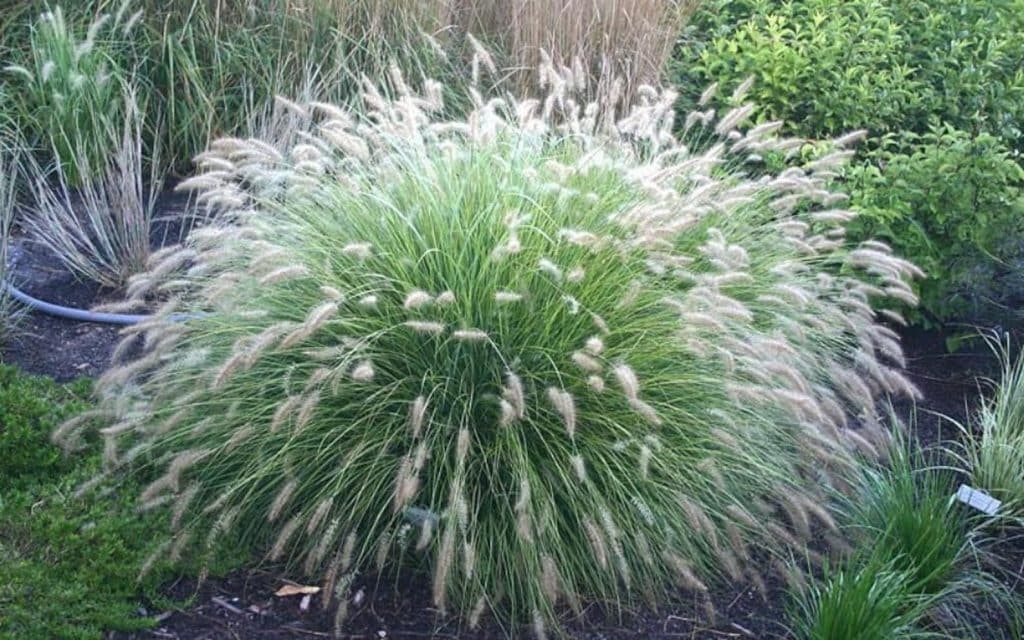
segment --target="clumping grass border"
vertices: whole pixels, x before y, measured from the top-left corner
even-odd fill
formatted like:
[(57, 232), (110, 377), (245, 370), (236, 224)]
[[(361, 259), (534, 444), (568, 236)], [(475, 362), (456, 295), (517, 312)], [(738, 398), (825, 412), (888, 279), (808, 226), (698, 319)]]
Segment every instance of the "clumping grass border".
[[(798, 640), (908, 640), (928, 638), (991, 638), (1001, 624), (1018, 625), (1024, 614), (1024, 601), (998, 578), (1001, 572), (996, 542), (991, 533), (992, 518), (972, 512), (953, 497), (959, 480), (967, 475), (963, 469), (933, 466), (925, 452), (919, 451), (902, 436), (894, 442), (888, 461), (881, 464), (865, 461), (853, 481), (855, 491), (839, 500), (836, 516), (854, 545), (847, 555), (826, 565), (823, 571), (808, 582), (793, 581), (787, 608), (791, 631)], [(893, 413), (890, 418), (899, 426), (900, 420)]]
[(988, 345), (1001, 364), (1000, 378), (995, 382), (995, 392), (991, 397), (981, 400), (978, 410), (963, 423), (955, 423), (963, 436), (964, 444), (956, 453), (969, 473), (972, 486), (987, 492), (1003, 502), (1000, 513), (1008, 520), (1015, 521), (1019, 527), (1024, 521), (1024, 355), (1014, 355), (1009, 335), (1001, 336), (989, 332), (984, 337)]

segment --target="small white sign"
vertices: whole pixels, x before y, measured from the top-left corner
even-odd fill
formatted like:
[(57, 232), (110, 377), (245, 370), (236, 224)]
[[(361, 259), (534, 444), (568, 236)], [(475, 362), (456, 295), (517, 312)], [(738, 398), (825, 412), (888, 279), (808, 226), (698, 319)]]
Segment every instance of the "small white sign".
[(1001, 506), (1001, 502), (984, 492), (963, 484), (961, 484), (956, 494), (956, 498), (961, 502), (977, 509), (991, 516), (995, 516)]

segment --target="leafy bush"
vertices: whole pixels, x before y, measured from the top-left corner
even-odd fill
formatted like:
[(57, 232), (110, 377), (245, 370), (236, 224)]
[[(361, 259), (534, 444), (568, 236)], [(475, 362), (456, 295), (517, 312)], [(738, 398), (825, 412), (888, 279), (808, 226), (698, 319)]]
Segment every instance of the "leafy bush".
[(908, 56), (916, 75), (929, 89), (925, 95), (924, 112), (929, 118), (919, 118), (916, 124), (907, 123), (902, 126), (922, 134), (935, 123), (945, 123), (974, 134), (987, 133), (999, 139), (1003, 145), (1019, 153), (1024, 151), (1024, 41), (1019, 37), (1024, 30), (1024, 2), (1017, 0), (988, 1), (984, 0), (960, 0), (950, 3), (935, 3), (916, 0), (904, 0), (897, 4), (901, 26), (910, 48)]
[(1001, 620), (1010, 620), (1021, 612), (1012, 592), (991, 573), (990, 543), (979, 524), (952, 498), (956, 477), (947, 469), (924, 468), (924, 456), (912, 454), (904, 443), (892, 448), (893, 456), (886, 467), (863, 466), (856, 481), (856, 490), (844, 499), (840, 519), (850, 533), (855, 549), (837, 565), (826, 569), (820, 580), (795, 588), (790, 613), (797, 638), (811, 640), (945, 638), (995, 638)]
[[(731, 89), (752, 76), (759, 120), (784, 120), (793, 134), (818, 139), (865, 128), (870, 135), (862, 162), (855, 162), (849, 190), (867, 212), (866, 223), (852, 228), (855, 240), (881, 233), (908, 259), (920, 265), (930, 277), (921, 283), (921, 312), (912, 319), (930, 325), (966, 319), (984, 322), (1007, 322), (1021, 285), (1016, 276), (1020, 255), (1009, 239), (1016, 230), (1022, 181), (1019, 167), (1024, 113), (1024, 2), (973, 0), (946, 2), (856, 0), (839, 4), (825, 0), (721, 2), (711, 0), (697, 13), (672, 63), (687, 106), (697, 103), (701, 89), (714, 80)], [(710, 105), (722, 109), (723, 100)]]
[[(262, 141), (220, 140), (204, 158), (211, 170), (184, 183), (233, 224), (200, 229), (178, 250), (163, 251), (131, 288), (138, 304), (150, 296), (169, 298), (156, 317), (127, 337), (119, 353), (142, 338), (144, 352), (101, 378), (98, 410), (110, 475), (140, 467), (164, 472), (141, 495), (146, 507), (175, 503), (174, 554), (231, 534), (324, 579), (327, 603), (362, 570), (408, 568), (422, 554), (433, 568), (434, 601), (477, 620), (486, 609), (513, 623), (532, 619), (540, 636), (560, 605), (599, 600), (617, 607), (643, 596), (658, 602), (676, 584), (706, 596), (707, 582), (722, 575), (758, 583), (752, 548), (780, 554), (809, 534), (819, 499), (831, 472), (849, 465), (851, 445), (873, 451), (886, 436), (872, 420), (876, 394), (911, 390), (894, 368), (902, 356), (894, 333), (875, 322), (868, 296), (913, 297), (905, 278), (915, 271), (877, 242), (849, 248), (840, 240), (845, 214), (824, 184), (844, 153), (751, 182), (738, 169), (761, 152), (795, 147), (763, 126), (739, 133), (746, 106), (706, 124), (723, 144), (695, 156), (671, 137), (672, 95), (644, 89), (645, 101), (617, 127), (607, 130), (560, 92), (539, 112), (538, 103), (479, 99), (467, 121), (444, 122), (437, 84), (416, 96), (397, 79), (394, 100), (368, 87), (367, 118), (327, 105), (292, 105), (294, 112), (315, 122), (296, 144), (280, 148)], [(54, 436), (70, 449), (88, 429), (86, 421), (72, 421)], [(846, 426), (846, 410), (861, 416), (867, 426), (854, 431)], [(576, 87), (573, 76), (562, 75), (557, 87)]]
[(810, 137), (833, 136), (849, 130), (867, 129), (874, 135), (906, 130), (921, 134), (942, 123), (973, 133), (988, 132), (1020, 152), (1024, 71), (1024, 45), (1018, 36), (1024, 27), (1024, 3), (1017, 1), (958, 0), (951, 2), (856, 0), (838, 6), (827, 0), (751, 0), (740, 2), (708, 0), (695, 15), (674, 58), (673, 68), (688, 105), (695, 102), (703, 87), (714, 80), (729, 88), (753, 76), (756, 82), (753, 95), (766, 119), (784, 119), (793, 130)]
[[(682, 58), (677, 65), (690, 91), (714, 81), (731, 88), (751, 76), (756, 80), (751, 92), (761, 120), (784, 120), (803, 137), (823, 137), (862, 127), (876, 133), (898, 129), (909, 111), (923, 108), (920, 96), (925, 86), (913, 74), (913, 65), (902, 57), (907, 41), (890, 3), (879, 0), (861, 0), (839, 4), (825, 0), (807, 0), (799, 2), (757, 2), (746, 11), (732, 7), (719, 16), (707, 9), (705, 20), (715, 20), (725, 33), (716, 33), (697, 54)], [(705, 25), (699, 20), (696, 29)]]
[(853, 227), (858, 236), (882, 238), (924, 270), (928, 277), (919, 283), (923, 317), (918, 319), (930, 324), (963, 317), (1011, 318), (1017, 315), (1023, 283), (1020, 273), (1024, 255), (1019, 240), (1024, 230), (1024, 171), (1010, 152), (996, 137), (986, 134), (975, 135), (947, 127), (921, 135), (908, 132), (882, 139), (861, 164), (848, 170), (846, 181), (853, 194), (852, 207), (860, 213)]

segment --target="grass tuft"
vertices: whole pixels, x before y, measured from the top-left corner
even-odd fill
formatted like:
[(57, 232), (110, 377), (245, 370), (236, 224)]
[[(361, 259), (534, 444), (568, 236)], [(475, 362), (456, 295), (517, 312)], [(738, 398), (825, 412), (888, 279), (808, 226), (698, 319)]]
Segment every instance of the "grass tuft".
[(1024, 517), (1024, 357), (1012, 357), (1009, 341), (990, 337), (988, 342), (1002, 362), (1002, 374), (994, 396), (982, 402), (980, 409), (969, 425), (959, 425), (967, 438), (964, 453), (965, 463), (970, 472), (972, 486), (989, 493), (1003, 502), (1002, 513), (1018, 519)]
[(998, 565), (985, 525), (953, 498), (957, 475), (950, 469), (926, 467), (924, 456), (898, 441), (886, 466), (866, 465), (860, 470), (854, 493), (844, 499), (840, 519), (855, 546), (852, 553), (808, 585), (794, 588), (790, 617), (796, 638), (808, 640), (948, 638), (996, 638), (1002, 621), (1011, 621), (1021, 613), (1021, 605), (1011, 588), (999, 581), (994, 570)]
[[(882, 447), (887, 435), (871, 422), (876, 396), (910, 389), (893, 367), (900, 351), (891, 332), (877, 323), (867, 300), (885, 291), (906, 296), (914, 268), (874, 242), (848, 248), (840, 242), (842, 216), (814, 216), (842, 198), (825, 188), (831, 173), (808, 165), (750, 180), (740, 168), (765, 152), (795, 147), (764, 129), (739, 130), (744, 110), (708, 122), (704, 135), (721, 142), (697, 154), (672, 137), (673, 94), (647, 87), (637, 108), (617, 126), (593, 118), (599, 107), (575, 107), (570, 69), (545, 103), (469, 96), (476, 106), (465, 120), (447, 121), (438, 102), (406, 87), (387, 92), (366, 84), (364, 111), (300, 104), (288, 108), (307, 117), (293, 137), (216, 141), (204, 158), (211, 169), (182, 184), (218, 213), (219, 225), (197, 230), (180, 249), (165, 251), (132, 291), (141, 304), (173, 282), (174, 294), (157, 318), (128, 332), (146, 348), (101, 378), (97, 413), (110, 477), (142, 469), (157, 475), (142, 493), (151, 506), (188, 497), (176, 541), (197, 532), (190, 550), (201, 557), (220, 536), (231, 536), (324, 579), (327, 602), (375, 561), (387, 574), (424, 566), (431, 572), (435, 606), (472, 617), (481, 597), (501, 623), (552, 628), (561, 606), (598, 601), (617, 607), (682, 586), (705, 600), (712, 581), (745, 574), (725, 540), (740, 550), (802, 548), (807, 506), (821, 499), (833, 473), (852, 464), (852, 449)], [(66, 424), (54, 437), (70, 450), (93, 430), (83, 422)], [(847, 411), (862, 415), (866, 426), (853, 430), (845, 423)], [(421, 531), (404, 536), (409, 520)]]

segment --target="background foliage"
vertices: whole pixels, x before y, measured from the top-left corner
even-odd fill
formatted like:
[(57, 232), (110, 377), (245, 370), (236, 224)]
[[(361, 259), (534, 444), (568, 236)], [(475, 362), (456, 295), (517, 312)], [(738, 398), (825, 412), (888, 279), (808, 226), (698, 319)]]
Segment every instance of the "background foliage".
[[(962, 319), (984, 322), (1019, 321), (1015, 297), (1020, 284), (1007, 275), (1021, 258), (1022, 249), (1007, 239), (1015, 231), (1022, 181), (1020, 170), (1024, 109), (1024, 3), (1019, 0), (956, 0), (952, 2), (857, 0), (837, 4), (826, 0), (743, 0), (739, 2), (708, 0), (687, 28), (673, 62), (673, 75), (683, 94), (683, 109), (697, 101), (702, 87), (716, 80), (729, 89), (753, 75), (757, 119), (784, 119), (791, 133), (817, 138), (865, 128), (871, 134), (847, 179), (857, 209), (861, 211), (860, 238), (881, 230), (906, 258), (923, 266), (930, 277), (921, 283), (922, 308), (911, 318), (929, 327)], [(965, 283), (985, 283), (981, 288), (965, 287)]]

